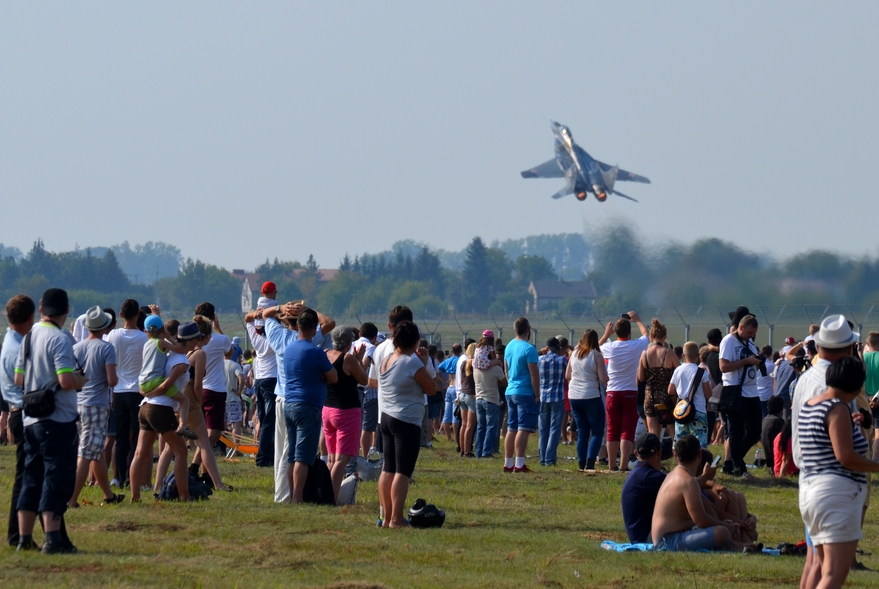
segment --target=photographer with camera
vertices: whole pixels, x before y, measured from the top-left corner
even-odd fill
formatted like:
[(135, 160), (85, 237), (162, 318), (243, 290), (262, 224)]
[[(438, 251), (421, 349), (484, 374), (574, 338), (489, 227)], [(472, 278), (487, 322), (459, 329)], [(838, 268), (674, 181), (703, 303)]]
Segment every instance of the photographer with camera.
[(41, 514), (46, 537), (42, 550), (44, 554), (73, 553), (77, 550), (62, 531), (63, 515), (74, 490), (77, 458), (77, 393), (88, 380), (76, 367), (72, 336), (62, 329), (69, 312), (68, 295), (63, 289), (49, 288), (40, 300), (41, 321), (24, 337), (15, 368), (15, 383), (23, 388), (25, 467), (18, 505), (19, 531), (18, 551), (36, 549), (32, 535), (37, 513)]
[(720, 406), (729, 434), (729, 459), (724, 465), (724, 471), (745, 478), (750, 478), (744, 459), (750, 448), (761, 439), (762, 413), (757, 383), (758, 375), (766, 376), (765, 358), (760, 354), (753, 341), (758, 329), (758, 323), (755, 317), (749, 314), (741, 318), (735, 331), (724, 337), (720, 345), (720, 366), (724, 388), (722, 393)]

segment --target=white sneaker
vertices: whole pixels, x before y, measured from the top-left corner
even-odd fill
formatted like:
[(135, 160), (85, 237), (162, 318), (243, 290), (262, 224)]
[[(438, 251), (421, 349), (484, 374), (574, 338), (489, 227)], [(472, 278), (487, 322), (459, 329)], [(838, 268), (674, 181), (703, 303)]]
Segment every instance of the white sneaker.
[(113, 478), (110, 483), (111, 487), (121, 488), (121, 486), (119, 482), (116, 478)]

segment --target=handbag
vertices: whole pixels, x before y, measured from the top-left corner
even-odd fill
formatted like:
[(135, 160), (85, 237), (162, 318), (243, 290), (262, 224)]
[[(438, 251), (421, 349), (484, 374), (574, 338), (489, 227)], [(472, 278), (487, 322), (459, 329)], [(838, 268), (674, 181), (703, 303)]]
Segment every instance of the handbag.
[[(26, 416), (33, 418), (44, 418), (50, 416), (55, 410), (55, 393), (57, 389), (57, 384), (49, 388), (27, 392), (22, 395), (22, 399), (23, 411)], [(31, 331), (25, 337), (23, 343), (24, 364), (25, 368), (29, 359), (30, 353), (30, 347)]]
[(696, 411), (693, 402), (696, 392), (702, 382), (702, 378), (704, 374), (704, 369), (699, 367), (691, 384), (687, 399), (682, 399), (678, 401), (673, 412), (674, 420), (678, 423), (684, 425), (691, 423), (696, 420)]

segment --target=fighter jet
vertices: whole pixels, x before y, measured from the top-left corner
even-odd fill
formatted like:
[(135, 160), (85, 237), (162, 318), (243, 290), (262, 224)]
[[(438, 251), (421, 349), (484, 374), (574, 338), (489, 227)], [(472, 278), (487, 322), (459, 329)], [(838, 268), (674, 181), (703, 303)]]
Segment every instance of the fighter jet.
[(522, 178), (565, 178), (568, 184), (551, 197), (556, 200), (573, 193), (579, 201), (586, 201), (589, 192), (593, 193), (599, 202), (604, 202), (609, 194), (615, 194), (638, 203), (638, 201), (614, 189), (615, 181), (630, 181), (650, 184), (649, 179), (604, 163), (594, 159), (574, 141), (568, 128), (554, 121), (550, 121), (555, 140), (555, 157), (548, 161), (534, 168), (521, 172)]

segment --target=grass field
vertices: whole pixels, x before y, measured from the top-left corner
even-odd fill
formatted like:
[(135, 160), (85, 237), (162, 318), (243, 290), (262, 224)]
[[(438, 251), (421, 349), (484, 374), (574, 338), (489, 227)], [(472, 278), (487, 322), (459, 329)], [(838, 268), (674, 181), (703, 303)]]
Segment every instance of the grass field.
[[(559, 467), (540, 468), (535, 457), (528, 462), (537, 472), (518, 475), (502, 473), (500, 459), (463, 459), (456, 456), (454, 445), (441, 440), (433, 450), (422, 450), (409, 498), (423, 497), (448, 513), (442, 530), (385, 530), (374, 527), (378, 510), (376, 483), (361, 483), (356, 505), (339, 507), (277, 505), (271, 502), (272, 474), (248, 461), (220, 463), (220, 469), (236, 491), (216, 493), (209, 501), (196, 504), (145, 502), (139, 505), (87, 506), (67, 513), (70, 535), (81, 551), (79, 555), (46, 557), (35, 553), (18, 554), (11, 547), (0, 551), (0, 587), (235, 587), (246, 588), (306, 586), (347, 588), (364, 587), (750, 587), (796, 586), (804, 559), (728, 554), (609, 553), (598, 546), (603, 539), (625, 541), (619, 499), (624, 475), (607, 474), (589, 475), (576, 471), (573, 447), (560, 446)], [(803, 537), (795, 483), (771, 481), (764, 473), (753, 484), (718, 478), (747, 495), (751, 511), (758, 516), (761, 539), (769, 546)], [(0, 505), (7, 509), (13, 471), (13, 448), (1, 447), (0, 458)], [(878, 551), (879, 518), (875, 509), (868, 513), (863, 550)], [(849, 575), (850, 587), (879, 586), (879, 573), (860, 572)], [(99, 503), (100, 492), (88, 487), (83, 498)], [(868, 567), (879, 568), (878, 557), (861, 558)], [(528, 454), (536, 455), (536, 440), (532, 440)]]

